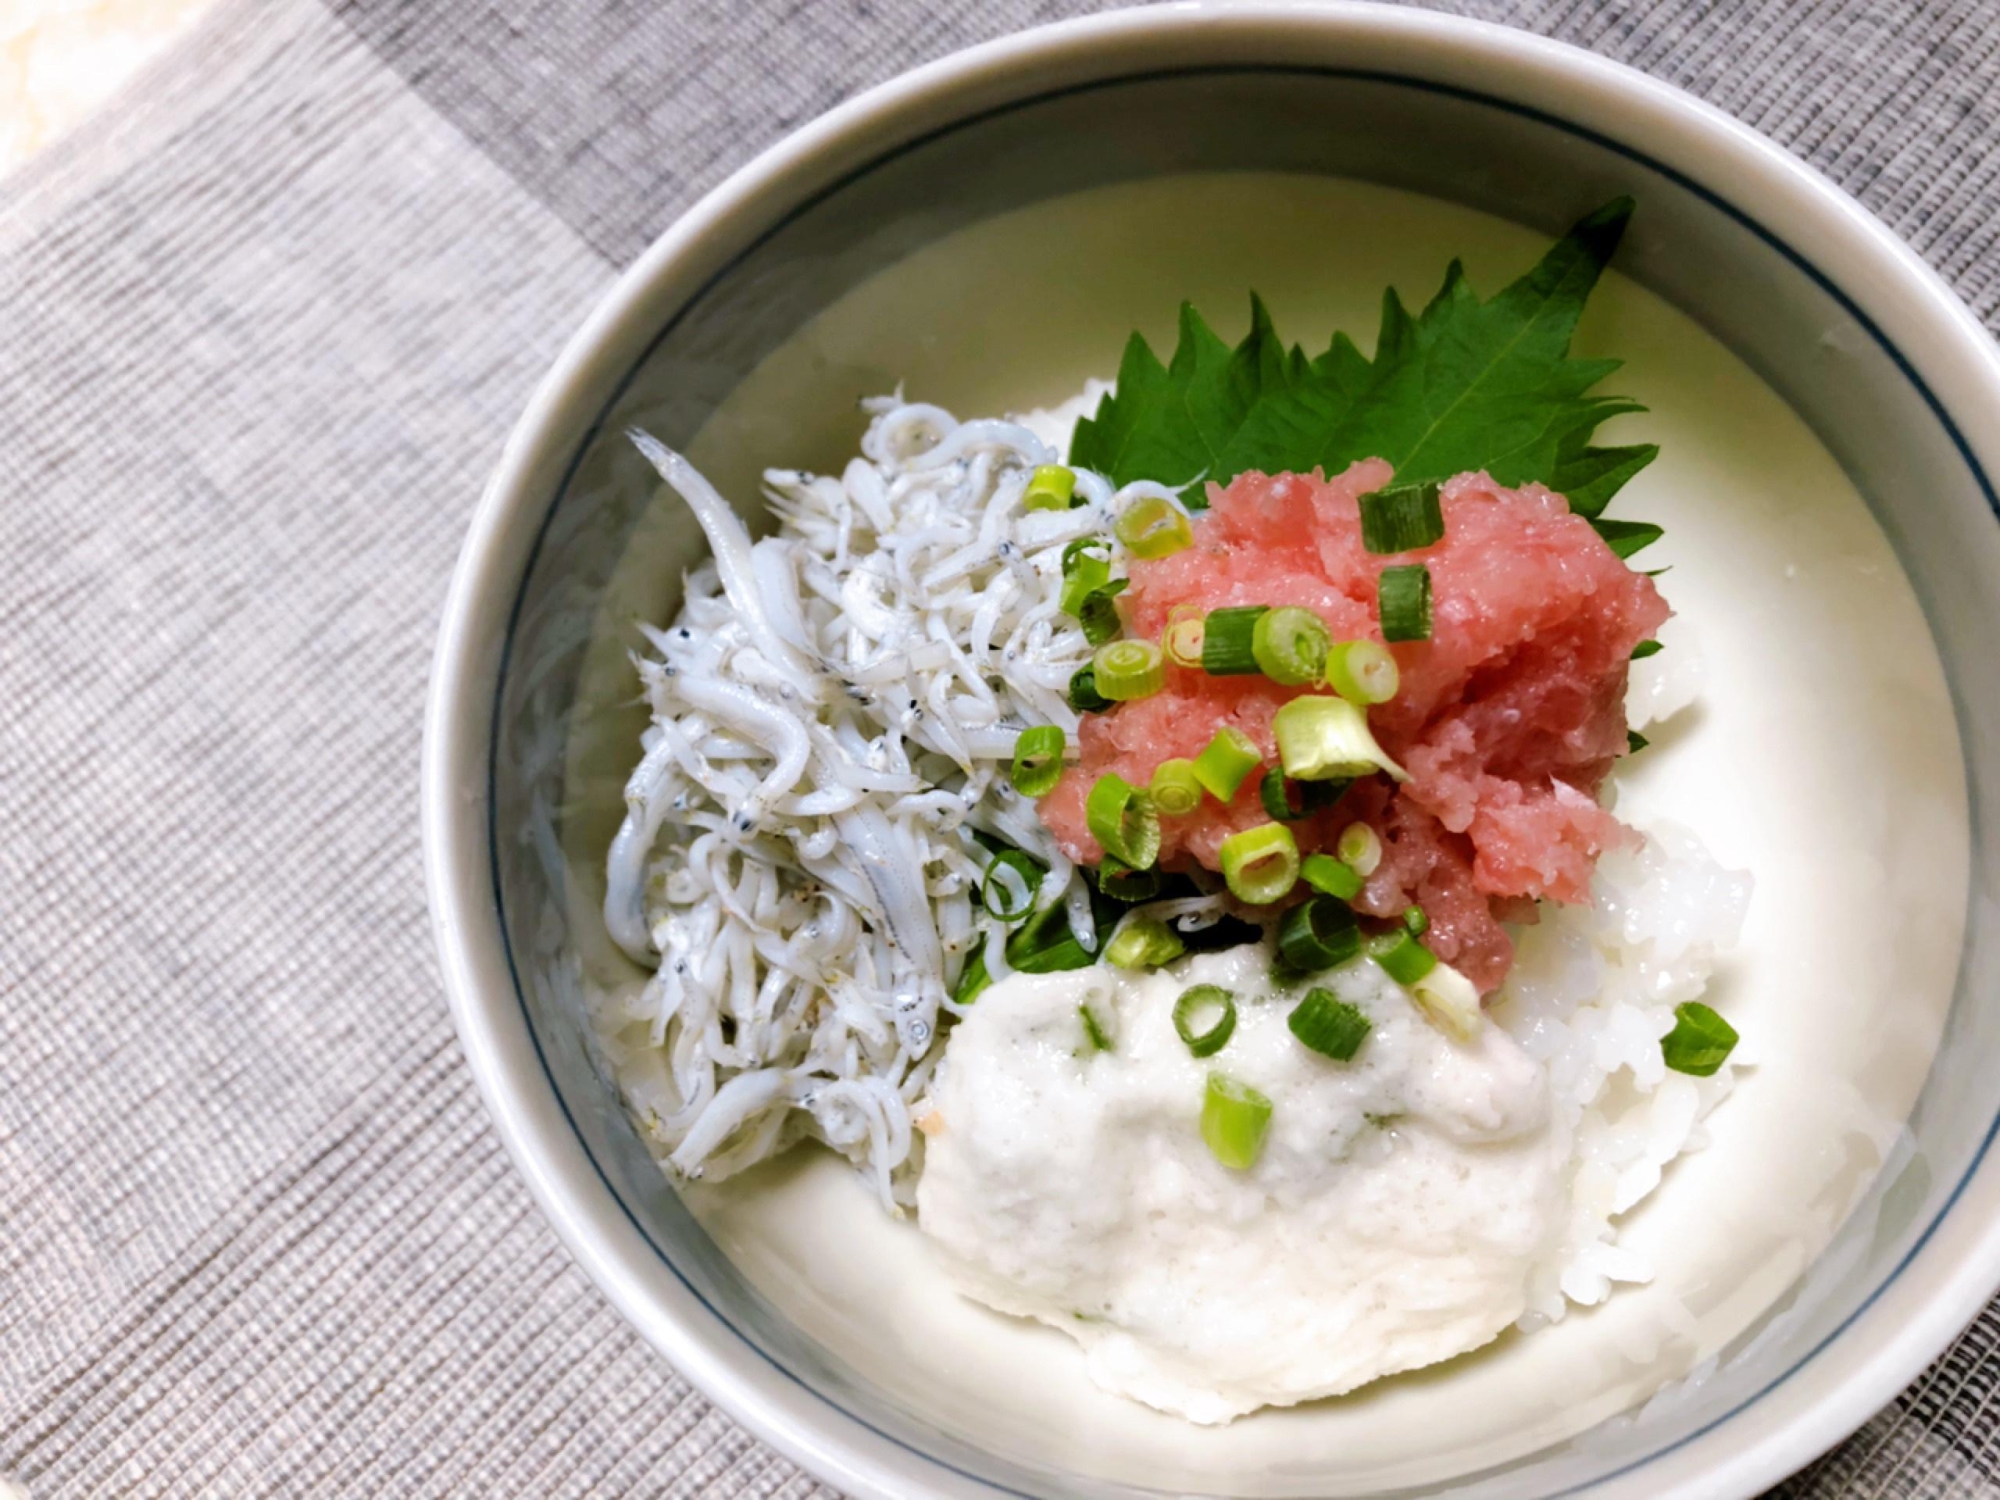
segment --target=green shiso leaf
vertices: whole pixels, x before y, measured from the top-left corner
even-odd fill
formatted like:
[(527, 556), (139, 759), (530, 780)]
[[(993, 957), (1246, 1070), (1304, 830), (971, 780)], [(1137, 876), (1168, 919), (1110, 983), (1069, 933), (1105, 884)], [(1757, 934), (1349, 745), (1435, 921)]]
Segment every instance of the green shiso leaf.
[(1559, 450), (1555, 470), (1541, 482), (1566, 497), (1574, 514), (1596, 518), (1619, 488), (1654, 459), (1660, 451), (1655, 443), (1617, 447), (1590, 447), (1580, 438), (1565, 452)]
[(1438, 294), (1413, 317), (1393, 289), (1386, 291), (1373, 359), (1340, 333), (1317, 359), (1282, 343), (1261, 300), (1252, 296), (1250, 333), (1233, 350), (1186, 304), (1181, 311), (1178, 346), (1166, 365), (1136, 333), (1126, 348), (1116, 387), (1076, 429), (1069, 461), (1104, 472), (1118, 486), (1143, 478), (1187, 488), (1190, 503), (1200, 505), (1205, 482), (1226, 483), (1246, 470), (1337, 473), (1359, 458), (1382, 457), (1395, 465), (1394, 484), (1419, 483), (1482, 468), (1508, 486), (1537, 480), (1567, 495), (1575, 512), (1595, 519), (1619, 488), (1657, 455), (1654, 444), (1595, 448), (1589, 438), (1603, 420), (1644, 409), (1625, 398), (1589, 394), (1620, 362), (1569, 357), (1568, 348), (1583, 306), (1622, 237), (1634, 203), (1622, 197), (1580, 220), (1528, 273), (1488, 301), (1479, 299), (1454, 261)]
[(1141, 335), (1133, 334), (1121, 360), (1116, 389), (1101, 401), (1096, 417), (1081, 420), (1071, 444), (1071, 462), (1099, 470), (1121, 485), (1140, 478), (1188, 487), (1192, 504), (1201, 505), (1201, 484), (1211, 478), (1231, 478), (1245, 466), (1235, 461), (1246, 422), (1267, 403), (1297, 399), (1297, 389), (1313, 380), (1310, 364), (1300, 349), (1284, 350), (1261, 298), (1251, 295), (1251, 330), (1234, 350), (1221, 341), (1190, 303), (1181, 307), (1178, 343), (1171, 364), (1163, 366)]
[(1663, 536), (1662, 528), (1651, 523), (1622, 521), (1614, 519), (1596, 518), (1591, 523), (1616, 555), (1623, 559), (1628, 559)]

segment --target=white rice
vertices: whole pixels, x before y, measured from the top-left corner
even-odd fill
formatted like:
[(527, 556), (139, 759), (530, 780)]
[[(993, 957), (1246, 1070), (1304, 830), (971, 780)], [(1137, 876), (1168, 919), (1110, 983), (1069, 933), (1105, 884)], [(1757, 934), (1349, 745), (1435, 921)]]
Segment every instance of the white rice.
[(1594, 907), (1543, 905), (1541, 922), (1520, 932), (1515, 964), (1490, 1014), (1550, 1071), (1552, 1094), (1573, 1125), (1576, 1165), (1570, 1221), (1561, 1246), (1531, 1288), (1526, 1328), (1561, 1319), (1567, 1304), (1594, 1305), (1608, 1296), (1613, 1283), (1649, 1281), (1653, 1268), (1617, 1243), (1614, 1220), (1654, 1192), (1669, 1161), (1708, 1142), (1701, 1122), (1733, 1088), (1733, 1060), (1706, 1079), (1670, 1072), (1664, 1065), (1659, 1039), (1674, 1027), (1674, 1006), (1702, 996), (1720, 955), (1735, 945), (1750, 896), (1751, 878), (1719, 866), (1693, 834), (1671, 825), (1655, 828), (1638, 852), (1615, 851), (1602, 857), (1593, 882)]

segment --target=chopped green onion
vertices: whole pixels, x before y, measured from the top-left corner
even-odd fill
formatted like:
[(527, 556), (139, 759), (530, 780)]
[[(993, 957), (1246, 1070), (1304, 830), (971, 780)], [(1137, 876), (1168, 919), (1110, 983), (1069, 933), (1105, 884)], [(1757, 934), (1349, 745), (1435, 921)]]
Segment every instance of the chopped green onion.
[[(1237, 1019), (1234, 995), (1228, 989), (1212, 984), (1200, 984), (1185, 990), (1178, 999), (1172, 1013), (1172, 1022), (1177, 1033), (1195, 1058), (1206, 1058), (1221, 1050), (1233, 1033)], [(1195, 1030), (1198, 1021), (1205, 1020), (1211, 1011), (1215, 1018), (1199, 1031)]]
[(1628, 754), (1634, 754), (1646, 748), (1651, 743), (1646, 737), (1636, 731), (1628, 730)]
[(1272, 724), (1285, 773), (1295, 779), (1308, 781), (1358, 777), (1382, 770), (1398, 781), (1408, 780), (1408, 773), (1384, 752), (1371, 731), (1365, 710), (1343, 698), (1329, 695), (1307, 695), (1290, 700), (1278, 709)]
[(1451, 966), (1440, 961), (1410, 987), (1413, 999), (1432, 1022), (1457, 1040), (1469, 1040), (1478, 1029), (1482, 1015), (1479, 994), (1472, 982)]
[(1429, 920), (1427, 914), (1421, 906), (1412, 904), (1403, 913), (1402, 921), (1407, 931), (1414, 937), (1422, 937), (1429, 927)]
[(1159, 691), (1164, 684), (1164, 668), (1159, 648), (1149, 641), (1121, 640), (1107, 643), (1099, 647), (1093, 659), (1096, 691), (1107, 699), (1117, 702), (1147, 697)]
[(1114, 603), (1116, 596), (1129, 586), (1129, 579), (1116, 579), (1089, 593), (1081, 602), (1075, 612), (1087, 641), (1093, 647), (1101, 646), (1115, 637), (1123, 627)]
[(1281, 685), (1294, 686), (1319, 683), (1324, 671), (1330, 633), (1322, 620), (1311, 610), (1291, 605), (1268, 609), (1256, 619), (1252, 632), (1252, 653), (1263, 674)]
[(1417, 938), (1404, 929), (1377, 938), (1370, 946), (1371, 956), (1393, 980), (1407, 988), (1413, 987), (1434, 969), (1439, 960)]
[(1070, 706), (1079, 713), (1092, 712), (1104, 712), (1112, 706), (1112, 702), (1097, 690), (1094, 665), (1086, 664), (1071, 676), (1067, 696)]
[(1363, 878), (1349, 866), (1324, 853), (1315, 853), (1304, 857), (1301, 869), (1302, 878), (1315, 889), (1344, 901), (1351, 901), (1361, 890), (1364, 883)]
[(1054, 788), (1061, 776), (1066, 742), (1063, 730), (1056, 726), (1044, 725), (1027, 729), (1017, 739), (1009, 775), (1011, 786), (1024, 796), (1041, 797)]
[(1108, 572), (1109, 560), (1111, 552), (1110, 543), (1102, 535), (1088, 535), (1074, 540), (1067, 544), (1061, 558), (1061, 573), (1066, 580), (1074, 576), (1077, 569), (1088, 560), (1093, 559), (1104, 563)]
[(1203, 666), (1204, 616), (1198, 606), (1183, 604), (1174, 607), (1169, 613), (1167, 625), (1162, 637), (1162, 645), (1166, 658), (1182, 668), (1199, 669)]
[(1196, 777), (1212, 796), (1224, 803), (1231, 802), (1244, 781), (1261, 762), (1262, 756), (1256, 744), (1242, 730), (1226, 724), (1216, 732), (1209, 743), (1195, 758), (1193, 764)]
[(1337, 838), (1335, 851), (1336, 856), (1365, 879), (1373, 875), (1380, 864), (1383, 854), (1382, 842), (1375, 830), (1367, 824), (1357, 822), (1346, 827)]
[(1323, 987), (1313, 987), (1290, 1013), (1287, 1026), (1299, 1041), (1309, 1048), (1337, 1061), (1351, 1061), (1372, 1028), (1370, 1021), (1360, 1009)]
[(1110, 583), (1109, 543), (1102, 536), (1089, 536), (1072, 541), (1065, 549), (1062, 558), (1062, 572), (1065, 582), (1059, 601), (1062, 610), (1073, 615), (1077, 614), (1088, 596)]
[(1711, 1077), (1727, 1059), (1739, 1040), (1738, 1032), (1714, 1010), (1702, 1003), (1690, 1001), (1675, 1006), (1675, 1025), (1662, 1041), (1663, 1057), (1667, 1068), (1692, 1076)]
[[(1279, 822), (1296, 821), (1316, 811), (1332, 805), (1350, 784), (1347, 780), (1288, 783), (1281, 768), (1273, 767), (1260, 782), (1260, 798), (1267, 815)], [(1299, 794), (1299, 806), (1295, 809), (1291, 804), (1287, 787), (1296, 784)]]
[(1306, 816), (1306, 809), (1302, 806), (1297, 811), (1291, 807), (1287, 797), (1283, 769), (1273, 766), (1260, 781), (1260, 799), (1267, 815), (1277, 822), (1291, 822)]
[(1072, 929), (1065, 903), (1055, 902), (1032, 915), (1009, 936), (1004, 947), (1006, 962), (1015, 970), (1030, 973), (1060, 972), (1086, 967), (1095, 962), (1098, 943), (1098, 932), (1094, 920), (1091, 924), (1089, 946), (1080, 941)]
[(1223, 1074), (1210, 1073), (1206, 1083), (1200, 1125), (1204, 1141), (1221, 1165), (1236, 1170), (1248, 1170), (1258, 1158), (1272, 1114), (1272, 1101), (1264, 1094)]
[(962, 1006), (971, 1004), (993, 982), (986, 966), (983, 949), (975, 952), (967, 962), (954, 989), (952, 998), (955, 1003)]
[(1181, 956), (1186, 948), (1178, 934), (1164, 922), (1151, 918), (1127, 916), (1104, 949), (1104, 960), (1117, 967), (1131, 969), (1157, 967)]
[(1142, 496), (1128, 503), (1120, 513), (1114, 528), (1118, 540), (1136, 557), (1143, 559), (1162, 558), (1191, 546), (1193, 539), (1188, 516), (1170, 500), (1159, 496)]
[(1162, 878), (1156, 869), (1133, 870), (1113, 855), (1107, 854), (1094, 870), (1095, 882), (1100, 893), (1110, 899), (1130, 904), (1148, 900), (1158, 894), (1162, 884)]
[(1643, 640), (1634, 647), (1631, 653), (1631, 660), (1641, 660), (1659, 652), (1663, 649), (1662, 643), (1656, 639)]
[(1384, 640), (1392, 642), (1427, 640), (1432, 634), (1431, 580), (1428, 568), (1420, 564), (1385, 567), (1378, 580), (1378, 610)]
[(987, 867), (981, 888), (981, 902), (989, 914), (1003, 923), (1014, 923), (1029, 913), (1045, 873), (1044, 868), (1020, 850), (1008, 848), (997, 852)]
[(1076, 476), (1072, 469), (1059, 465), (1040, 465), (1032, 471), (1024, 493), (1023, 508), (1028, 511), (1069, 509), (1075, 488)]
[(1109, 1031), (1099, 1019), (1091, 1005), (1086, 1003), (1079, 1006), (1079, 1014), (1091, 1047), (1094, 1051), (1111, 1052), (1115, 1050)]
[(1421, 549), (1439, 541), (1445, 535), (1437, 482), (1392, 487), (1360, 496), (1359, 505), (1363, 544), (1368, 553), (1385, 555)]
[(1211, 610), (1205, 618), (1202, 645), (1202, 666), (1210, 675), (1243, 675), (1258, 672), (1260, 668), (1254, 650), (1254, 635), (1257, 622), (1269, 607), (1262, 605)]
[(1398, 663), (1384, 645), (1368, 640), (1335, 642), (1328, 650), (1325, 675), (1325, 682), (1344, 699), (1365, 707), (1385, 702), (1394, 697), (1401, 685)]
[(1219, 847), (1219, 860), (1228, 889), (1241, 900), (1251, 904), (1267, 904), (1283, 897), (1296, 883), (1300, 862), (1296, 842), (1289, 830), (1276, 823), (1266, 823), (1228, 836)]
[(1099, 778), (1086, 799), (1086, 819), (1089, 832), (1107, 852), (1132, 870), (1144, 870), (1154, 865), (1160, 845), (1159, 819), (1149, 796), (1112, 772)]
[(1314, 973), (1350, 959), (1360, 951), (1361, 939), (1354, 912), (1343, 902), (1328, 896), (1315, 896), (1287, 910), (1280, 922), (1278, 934), (1279, 951), (1289, 969), (1296, 973)]
[(1174, 758), (1163, 762), (1155, 769), (1148, 790), (1158, 810), (1167, 816), (1184, 816), (1195, 811), (1203, 797), (1203, 788), (1193, 761), (1183, 758)]

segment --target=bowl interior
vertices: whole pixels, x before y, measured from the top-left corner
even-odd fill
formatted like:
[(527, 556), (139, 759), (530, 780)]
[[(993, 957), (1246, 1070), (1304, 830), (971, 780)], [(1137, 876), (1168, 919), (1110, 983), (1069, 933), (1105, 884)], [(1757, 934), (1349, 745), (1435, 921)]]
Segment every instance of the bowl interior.
[[(672, 1278), (832, 1410), (939, 1464), (938, 1485), (1265, 1494), (1549, 1494), (1624, 1474), (1751, 1401), (1818, 1349), (1895, 1277), (1984, 1152), (1995, 1112), (1974, 1060), (2000, 1023), (1990, 909), (1967, 903), (1974, 863), (1991, 858), (1977, 747), (1991, 742), (2000, 696), (1976, 666), (1999, 625), (1988, 581), (2000, 576), (1989, 486), (1905, 352), (1879, 336), (1806, 252), (1641, 154), (1508, 103), (1410, 78), (1327, 69), (1205, 67), (1064, 87), (895, 145), (773, 225), (662, 314), (643, 353), (602, 380), (589, 426), (551, 482), (502, 664), (492, 745), (492, 859), (517, 991), (552, 1082), (592, 1159)], [(1671, 646), (1705, 662), (1704, 698), (1619, 779), (1623, 812), (1684, 822), (1759, 883), (1743, 948), (1720, 982), (1759, 1067), (1713, 1120), (1714, 1148), (1680, 1163), (1630, 1233), (1662, 1267), (1656, 1283), (1545, 1332), (1339, 1402), (1196, 1430), (1094, 1392), (1068, 1340), (986, 1314), (950, 1296), (911, 1226), (890, 1223), (837, 1163), (808, 1154), (684, 1199), (662, 1179), (591, 1047), (589, 1016), (638, 980), (600, 928), (601, 865), (643, 721), (627, 659), (636, 621), (669, 619), (701, 538), (620, 435), (633, 422), (684, 448), (756, 525), (763, 467), (839, 468), (861, 430), (857, 399), (895, 386), (969, 416), (1052, 403), (1112, 368), (1131, 328), (1165, 346), (1183, 296), (1233, 334), (1256, 287), (1288, 336), (1316, 346), (1337, 326), (1368, 340), (1385, 284), (1421, 301), (1455, 255), (1490, 295), (1577, 214), (1622, 191), (1641, 203), (1631, 237), (1579, 335), (1579, 351), (1627, 360), (1608, 387), (1648, 403), (1611, 440), (1661, 442), (1664, 456), (1616, 504), (1668, 528), (1655, 555), (1683, 623)]]

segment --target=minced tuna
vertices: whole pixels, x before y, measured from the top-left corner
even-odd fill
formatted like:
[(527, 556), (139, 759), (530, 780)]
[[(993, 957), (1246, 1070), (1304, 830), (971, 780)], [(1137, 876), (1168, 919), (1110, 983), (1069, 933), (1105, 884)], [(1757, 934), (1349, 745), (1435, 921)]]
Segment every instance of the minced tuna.
[[(1434, 626), (1431, 640), (1392, 646), (1402, 675), (1399, 693), (1369, 715), (1380, 743), (1412, 776), (1399, 787), (1378, 776), (1354, 785), (1334, 807), (1291, 825), (1303, 851), (1330, 845), (1344, 826), (1365, 820), (1383, 837), (1385, 854), (1355, 906), (1383, 918), (1420, 903), (1431, 921), (1427, 944), (1486, 991), (1498, 985), (1513, 957), (1501, 920), (1528, 916), (1534, 898), (1583, 903), (1598, 855), (1632, 836), (1595, 798), (1607, 770), (1627, 745), (1623, 701), (1631, 653), (1670, 613), (1650, 579), (1626, 565), (1562, 497), (1536, 484), (1509, 490), (1482, 473), (1463, 474), (1442, 486), (1443, 540), (1426, 549), (1389, 558), (1368, 554), (1361, 542), (1357, 497), (1389, 483), (1390, 465), (1369, 459), (1333, 478), (1249, 473), (1210, 493), (1210, 508), (1193, 520), (1194, 546), (1156, 561), (1132, 560), (1120, 610), (1130, 635), (1158, 640), (1174, 606), (1300, 605), (1316, 610), (1337, 639), (1378, 639), (1376, 577), (1385, 565), (1422, 561), (1431, 570)], [(1170, 666), (1162, 692), (1083, 718), (1080, 759), (1041, 802), (1041, 816), (1070, 857), (1093, 864), (1103, 856), (1083, 816), (1088, 787), (1108, 771), (1144, 787), (1161, 760), (1196, 756), (1224, 722), (1244, 730), (1276, 765), (1271, 718), (1296, 692), (1256, 675), (1218, 677)], [(1217, 867), (1219, 844), (1231, 833), (1267, 821), (1253, 775), (1227, 806), (1208, 798), (1191, 816), (1163, 819), (1162, 865)]]

